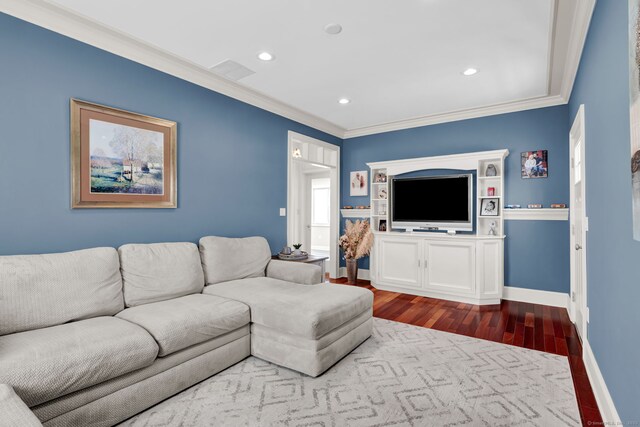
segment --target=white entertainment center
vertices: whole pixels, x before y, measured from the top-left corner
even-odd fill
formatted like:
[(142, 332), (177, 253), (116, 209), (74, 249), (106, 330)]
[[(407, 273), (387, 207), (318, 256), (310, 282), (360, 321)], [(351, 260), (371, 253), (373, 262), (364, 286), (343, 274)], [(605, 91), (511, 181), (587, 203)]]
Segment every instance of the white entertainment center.
[[(370, 259), (370, 274), (372, 285), (379, 289), (481, 305), (499, 304), (502, 298), (504, 282), (504, 161), (509, 153), (507, 149), (492, 151), (369, 163), (371, 182), (371, 225), (375, 234), (375, 240)], [(475, 227), (472, 233), (450, 235), (442, 231), (392, 231), (391, 207), (388, 196), (391, 192), (391, 183), (394, 177), (408, 173), (429, 170), (476, 171), (475, 200)], [(498, 210), (491, 216), (481, 215), (482, 199), (498, 199)], [(494, 165), (495, 174), (487, 176), (486, 172), (489, 165)], [(378, 231), (382, 220), (387, 227), (387, 231)], [(490, 234), (492, 226), (495, 234)]]

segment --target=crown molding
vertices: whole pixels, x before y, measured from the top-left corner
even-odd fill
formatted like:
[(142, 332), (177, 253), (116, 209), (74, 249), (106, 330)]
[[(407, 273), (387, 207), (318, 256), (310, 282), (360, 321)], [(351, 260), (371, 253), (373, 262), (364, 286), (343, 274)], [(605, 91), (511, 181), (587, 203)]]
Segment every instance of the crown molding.
[(560, 95), (568, 102), (570, 98), (580, 64), (581, 59), (584, 47), (597, 0), (579, 0), (576, 5), (572, 23), (566, 62), (564, 68)]
[(43, 0), (0, 0), (0, 11), (31, 23), (139, 63), (265, 110), (343, 139), (353, 138), (380, 133), (489, 116), (566, 104), (569, 100), (580, 62), (596, 0), (571, 0), (575, 3), (565, 63), (561, 75), (560, 93), (517, 101), (418, 117), (347, 130), (335, 124), (249, 88), (219, 77), (207, 69), (98, 22)]
[(420, 117), (350, 130), (347, 130), (344, 134), (344, 139), (346, 139), (399, 130), (421, 127), (431, 125), (477, 118), (502, 114), (559, 105), (568, 103), (560, 96), (556, 95), (511, 102), (502, 104), (485, 106), (476, 108)]
[(344, 135), (345, 129), (327, 121), (269, 97), (261, 93), (227, 80), (216, 75), (207, 69), (93, 20), (74, 13), (59, 6), (48, 3), (42, 0), (0, 0), (0, 11), (7, 14), (90, 45), (174, 76), (230, 97), (340, 138)]

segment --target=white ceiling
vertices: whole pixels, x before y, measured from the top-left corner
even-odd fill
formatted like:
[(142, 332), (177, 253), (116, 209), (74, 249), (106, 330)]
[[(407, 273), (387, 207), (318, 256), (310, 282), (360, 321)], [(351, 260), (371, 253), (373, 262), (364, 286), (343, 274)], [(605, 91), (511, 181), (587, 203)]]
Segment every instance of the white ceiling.
[[(243, 91), (250, 102), (295, 119), (307, 115), (306, 122), (345, 137), (425, 124), (459, 119), (461, 115), (477, 116), (540, 106), (542, 99), (550, 105), (566, 102), (567, 75), (572, 86), (575, 71), (584, 39), (577, 26), (584, 25), (578, 0), (373, 0), (183, 0), (179, 2), (170, 0), (51, 0), (46, 2), (49, 11), (57, 10), (122, 38), (193, 68), (201, 74), (189, 80), (202, 84), (202, 79), (222, 79), (208, 69), (229, 58), (256, 72), (235, 83), (222, 82), (232, 89), (230, 95), (243, 100)], [(344, 30), (338, 35), (327, 35), (322, 28), (329, 23), (340, 23)], [(258, 60), (257, 53), (267, 50), (275, 55), (275, 61), (265, 62)], [(462, 76), (462, 71), (469, 67), (477, 68), (479, 73), (471, 77)], [(336, 103), (341, 96), (352, 100), (347, 106)], [(32, 4), (42, 5), (44, 1), (30, 0)]]

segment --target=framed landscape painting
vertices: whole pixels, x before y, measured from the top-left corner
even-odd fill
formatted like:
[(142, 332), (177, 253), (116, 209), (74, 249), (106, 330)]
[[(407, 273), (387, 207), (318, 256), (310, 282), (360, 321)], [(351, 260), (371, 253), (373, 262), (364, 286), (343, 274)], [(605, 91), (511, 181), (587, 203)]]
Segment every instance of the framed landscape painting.
[(633, 231), (633, 239), (640, 241), (640, 11), (640, 0), (629, 0), (629, 51), (630, 83), (630, 101), (631, 145), (630, 156), (632, 187)]
[(177, 124), (175, 122), (72, 99), (71, 104), (71, 152), (72, 186), (72, 208), (177, 208), (176, 133)]

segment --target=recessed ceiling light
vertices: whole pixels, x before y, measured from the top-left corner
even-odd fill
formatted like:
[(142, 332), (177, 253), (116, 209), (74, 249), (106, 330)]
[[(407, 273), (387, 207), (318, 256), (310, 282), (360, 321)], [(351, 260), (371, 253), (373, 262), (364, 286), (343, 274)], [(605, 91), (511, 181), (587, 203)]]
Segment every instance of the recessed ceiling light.
[(274, 59), (274, 55), (273, 55), (270, 53), (265, 51), (258, 54), (258, 58), (263, 61), (270, 61)]
[(328, 34), (332, 35), (336, 35), (338, 34), (342, 31), (342, 27), (340, 24), (334, 23), (330, 23), (332, 24), (329, 24), (324, 27), (324, 31)]
[(477, 69), (473, 68), (469, 68), (464, 71), (463, 72), (462, 74), (466, 76), (471, 76), (475, 75), (478, 71)]
[(338, 101), (339, 104), (345, 105), (350, 103), (351, 102), (350, 99), (346, 98), (340, 98)]

